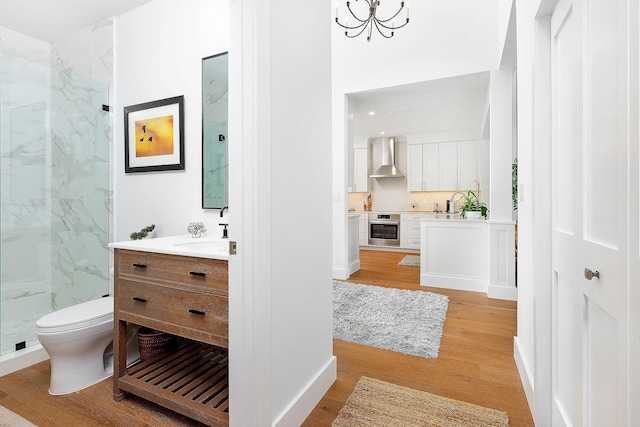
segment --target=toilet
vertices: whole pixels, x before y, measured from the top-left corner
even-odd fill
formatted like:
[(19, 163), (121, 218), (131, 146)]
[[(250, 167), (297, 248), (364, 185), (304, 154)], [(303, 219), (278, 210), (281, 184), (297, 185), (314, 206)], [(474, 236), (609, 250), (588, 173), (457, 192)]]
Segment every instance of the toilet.
[[(55, 395), (72, 393), (97, 383), (111, 376), (113, 371), (113, 355), (111, 351), (114, 326), (114, 298), (108, 296), (61, 309), (43, 316), (36, 323), (36, 335), (49, 356), (51, 365), (51, 375), (49, 393)], [(128, 336), (127, 365), (135, 362), (139, 357), (135, 332)]]

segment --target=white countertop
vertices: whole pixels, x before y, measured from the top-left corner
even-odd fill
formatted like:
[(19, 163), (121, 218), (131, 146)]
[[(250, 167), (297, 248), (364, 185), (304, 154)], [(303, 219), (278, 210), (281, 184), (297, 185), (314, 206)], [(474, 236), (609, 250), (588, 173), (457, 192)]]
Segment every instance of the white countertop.
[(193, 238), (188, 234), (183, 235), (155, 238), (149, 238), (138, 240), (133, 240), (109, 243), (108, 247), (112, 248), (177, 255), (224, 260), (229, 260), (229, 240), (225, 239), (206, 236), (198, 238)]
[(420, 219), (421, 222), (452, 222), (473, 223), (489, 223), (485, 218), (477, 219), (468, 219), (460, 218), (459, 214), (451, 214), (450, 217), (446, 217), (450, 215), (442, 215), (431, 217), (425, 217)]
[(348, 211), (349, 216), (354, 215), (359, 215), (363, 213), (368, 214), (412, 214), (421, 215), (420, 221), (454, 221), (477, 222), (487, 222), (487, 219), (462, 219), (459, 212), (455, 213), (436, 212), (425, 210), (412, 210), (408, 211)]

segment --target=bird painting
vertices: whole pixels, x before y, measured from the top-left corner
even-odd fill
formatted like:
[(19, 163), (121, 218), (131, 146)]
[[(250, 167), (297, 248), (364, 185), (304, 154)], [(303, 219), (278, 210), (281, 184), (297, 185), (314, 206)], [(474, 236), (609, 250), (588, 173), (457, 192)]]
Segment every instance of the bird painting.
[(135, 122), (136, 143), (136, 156), (141, 157), (165, 155), (169, 155), (174, 154), (174, 130), (173, 115), (140, 120)]

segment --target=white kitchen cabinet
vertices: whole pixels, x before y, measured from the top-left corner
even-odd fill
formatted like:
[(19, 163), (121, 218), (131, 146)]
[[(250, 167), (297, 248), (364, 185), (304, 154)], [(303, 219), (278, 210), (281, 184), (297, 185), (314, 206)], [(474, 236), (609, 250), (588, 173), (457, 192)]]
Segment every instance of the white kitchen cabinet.
[(454, 191), (458, 189), (458, 142), (448, 142), (446, 143), (439, 143), (439, 190), (449, 190)]
[(370, 179), (368, 173), (369, 157), (367, 148), (353, 148), (353, 158), (354, 162), (353, 166), (354, 176), (352, 192), (370, 192)]
[(409, 191), (451, 191), (475, 189), (474, 179), (477, 175), (477, 149), (475, 140), (464, 141), (415, 144), (408, 145), (407, 155), (408, 159), (407, 186)]
[(439, 190), (439, 178), (438, 174), (439, 166), (439, 157), (438, 159), (439, 144), (417, 144), (408, 146), (408, 160), (407, 181), (408, 191), (435, 191)]
[(368, 213), (364, 212), (360, 213), (359, 224), (358, 228), (359, 230), (359, 245), (364, 246), (368, 245)]
[(407, 183), (408, 191), (422, 191), (423, 179), (423, 144), (417, 144), (413, 145), (408, 145), (407, 150)]
[(459, 141), (457, 144), (457, 166), (458, 184), (456, 189), (463, 190), (468, 190), (477, 188), (474, 181), (477, 175), (477, 156), (476, 141)]
[(360, 269), (359, 248), (359, 226), (361, 215), (355, 214), (349, 214), (348, 219), (348, 266), (349, 276)]
[(425, 213), (403, 213), (401, 216), (401, 247), (407, 249), (420, 249), (420, 228), (421, 220), (428, 217), (429, 215)]

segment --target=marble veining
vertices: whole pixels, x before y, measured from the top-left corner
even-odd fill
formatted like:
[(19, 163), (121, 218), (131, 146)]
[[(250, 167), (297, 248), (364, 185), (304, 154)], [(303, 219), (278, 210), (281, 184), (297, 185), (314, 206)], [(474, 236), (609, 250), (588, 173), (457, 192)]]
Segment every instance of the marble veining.
[(54, 310), (108, 294), (110, 255), (108, 243), (111, 239), (113, 216), (110, 162), (113, 158), (112, 135), (112, 114), (103, 111), (102, 104), (109, 105), (113, 70), (113, 24), (110, 19), (67, 36), (51, 45), (0, 27), (0, 257), (1, 263), (0, 356), (14, 351), (16, 342), (26, 341), (28, 346), (38, 343), (34, 330), (36, 319)]

